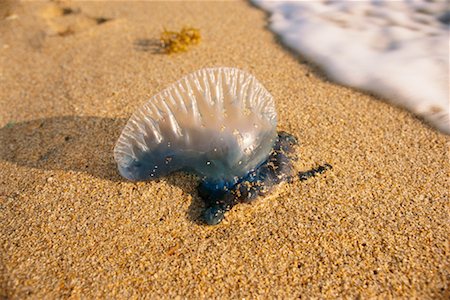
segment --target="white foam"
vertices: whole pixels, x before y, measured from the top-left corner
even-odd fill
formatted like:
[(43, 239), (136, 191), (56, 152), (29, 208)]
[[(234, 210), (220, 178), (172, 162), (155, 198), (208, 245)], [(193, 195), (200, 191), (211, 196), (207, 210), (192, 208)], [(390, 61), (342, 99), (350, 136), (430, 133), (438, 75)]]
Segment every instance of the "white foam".
[(406, 0), (396, 1), (379, 0), (355, 1), (340, 0), (290, 1), (251, 0), (253, 3), (271, 13), (270, 20), (270, 29), (279, 35), (285, 44), (322, 68), (330, 78), (342, 84), (368, 91), (384, 98), (390, 102), (408, 109), (445, 133), (450, 134), (449, 90), (449, 25), (438, 19), (450, 18), (447, 1)]

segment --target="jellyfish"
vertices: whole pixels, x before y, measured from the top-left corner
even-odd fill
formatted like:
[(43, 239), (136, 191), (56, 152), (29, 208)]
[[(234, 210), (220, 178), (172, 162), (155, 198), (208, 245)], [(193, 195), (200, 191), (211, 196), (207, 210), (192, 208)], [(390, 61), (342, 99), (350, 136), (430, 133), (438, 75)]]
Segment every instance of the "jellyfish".
[[(292, 162), (295, 157), (294, 148), (297, 144), (297, 139), (291, 134), (284, 132), (277, 132), (277, 116), (273, 97), (254, 76), (237, 68), (219, 67), (202, 69), (182, 78), (154, 96), (133, 114), (122, 131), (114, 149), (114, 157), (121, 175), (132, 181), (154, 180), (174, 172), (181, 171), (197, 174), (200, 179), (198, 194), (205, 201), (206, 207), (202, 217), (207, 224), (214, 225), (222, 221), (225, 213), (238, 203), (251, 202), (259, 196), (267, 195), (279, 183), (292, 181), (295, 174)], [(309, 176), (316, 174), (312, 170)]]

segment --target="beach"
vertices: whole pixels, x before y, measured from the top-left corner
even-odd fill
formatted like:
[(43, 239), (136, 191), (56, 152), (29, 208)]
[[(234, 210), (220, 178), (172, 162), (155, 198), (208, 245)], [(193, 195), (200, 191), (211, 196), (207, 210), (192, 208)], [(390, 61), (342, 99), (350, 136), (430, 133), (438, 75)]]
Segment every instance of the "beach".
[[(406, 298), (439, 299), (449, 296), (449, 137), (437, 131), (412, 114), (371, 95), (333, 83), (314, 65), (285, 47), (267, 28), (267, 14), (246, 2), (82, 2), (25, 2), (0, 7), (0, 181), (0, 298), (188, 298)], [(132, 183), (119, 175), (113, 156), (114, 145), (131, 114), (154, 95), (185, 75), (202, 68), (219, 66), (236, 67), (254, 75), (274, 97), (278, 115), (278, 129), (295, 135), (299, 139), (297, 171), (305, 171), (325, 163), (334, 167), (325, 173), (305, 181), (298, 180), (280, 187), (272, 197), (261, 198), (250, 204), (237, 205), (218, 226), (207, 226), (200, 221), (204, 205), (196, 190), (199, 180), (193, 175), (179, 173), (154, 181)], [(200, 29), (202, 40), (186, 52), (168, 55), (160, 51), (158, 40), (164, 28), (180, 30), (184, 25)]]

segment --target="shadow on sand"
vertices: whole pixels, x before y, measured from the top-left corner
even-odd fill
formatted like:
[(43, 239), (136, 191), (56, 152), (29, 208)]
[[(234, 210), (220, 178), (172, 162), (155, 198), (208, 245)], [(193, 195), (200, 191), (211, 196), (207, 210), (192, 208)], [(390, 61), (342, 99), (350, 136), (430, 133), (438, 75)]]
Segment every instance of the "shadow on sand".
[(113, 157), (114, 144), (126, 122), (126, 119), (120, 119), (93, 117), (64, 116), (39, 119), (16, 123), (11, 123), (0, 129), (0, 159), (14, 163), (21, 166), (49, 170), (58, 170), (84, 172), (99, 178), (114, 181), (122, 181), (121, 176), (117, 173)]
[(149, 38), (143, 38), (141, 39), (136, 39), (133, 44), (135, 50), (145, 52), (149, 52), (153, 54), (165, 54), (164, 50), (161, 46), (161, 42), (159, 39)]
[[(0, 129), (0, 159), (25, 167), (49, 170), (73, 171), (87, 173), (98, 178), (115, 182), (130, 182), (119, 175), (113, 156), (114, 145), (128, 119), (118, 118), (86, 117), (72, 116), (64, 116), (39, 119), (9, 124)], [(186, 193), (192, 195), (192, 202), (186, 214), (187, 219), (195, 223), (201, 223), (200, 215), (204, 205), (202, 201), (198, 196), (195, 188), (185, 180), (184, 176), (173, 175), (160, 179), (180, 188)]]

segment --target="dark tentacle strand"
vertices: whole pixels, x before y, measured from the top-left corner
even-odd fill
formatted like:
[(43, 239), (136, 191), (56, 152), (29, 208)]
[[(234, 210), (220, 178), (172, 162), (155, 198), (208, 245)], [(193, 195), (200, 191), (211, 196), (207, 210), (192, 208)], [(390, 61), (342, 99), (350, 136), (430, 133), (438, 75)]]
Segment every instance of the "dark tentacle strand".
[(332, 167), (330, 164), (326, 163), (325, 164), (313, 169), (306, 171), (297, 173), (300, 181), (304, 181), (319, 174), (321, 174), (325, 172), (327, 170), (332, 169)]

